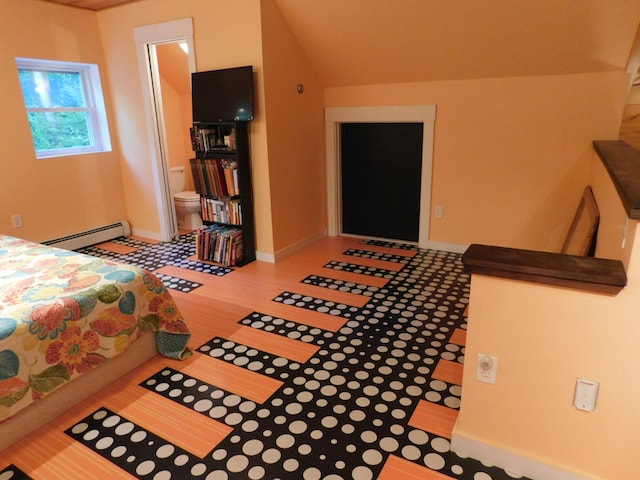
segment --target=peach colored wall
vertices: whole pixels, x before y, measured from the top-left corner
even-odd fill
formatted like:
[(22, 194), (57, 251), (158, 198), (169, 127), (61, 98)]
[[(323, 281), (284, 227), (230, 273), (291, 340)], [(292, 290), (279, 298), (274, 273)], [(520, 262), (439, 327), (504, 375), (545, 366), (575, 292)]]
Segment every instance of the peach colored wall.
[(189, 165), (189, 159), (191, 156), (191, 148), (186, 150), (186, 145), (185, 138), (189, 138), (189, 126), (185, 126), (185, 122), (182, 116), (184, 109), (182, 108), (183, 102), (182, 96), (168, 82), (161, 79), (162, 97), (165, 122), (165, 130), (167, 141), (168, 162), (170, 167), (185, 167), (185, 190), (193, 190), (193, 182)]
[(268, 208), (269, 186), (265, 128), (263, 114), (261, 32), (259, 0), (239, 0), (231, 2), (220, 0), (144, 0), (127, 5), (98, 12), (98, 18), (112, 85), (117, 126), (121, 134), (123, 173), (128, 214), (133, 226), (142, 230), (154, 232), (159, 231), (159, 220), (156, 216), (149, 143), (133, 32), (135, 27), (185, 18), (193, 18), (196, 65), (199, 71), (253, 64), (256, 84), (254, 101), (256, 117), (251, 126), (251, 140), (258, 249), (272, 251), (271, 219)]
[(431, 207), (444, 206), (444, 217), (438, 220), (431, 215), (430, 240), (461, 245), (483, 243), (549, 251), (559, 251), (589, 175), (591, 142), (595, 139), (616, 139), (629, 80), (621, 71), (589, 74), (507, 78), (334, 88), (325, 91), (325, 107), (380, 105), (436, 105), (435, 139)]
[[(640, 238), (637, 234), (638, 221), (629, 221), (626, 247), (622, 249), (620, 225), (623, 208), (604, 168), (594, 161), (590, 179), (602, 216), (598, 250), (613, 258), (622, 259), (627, 265), (628, 284), (617, 296), (610, 296), (475, 275), (472, 277), (461, 408), (454, 434), (578, 474), (578, 478), (630, 480), (637, 478), (640, 462), (635, 450), (640, 433), (640, 384), (637, 380), (636, 366), (640, 363), (638, 308), (640, 293)], [(601, 382), (596, 410), (590, 413), (577, 410), (571, 403), (577, 376)], [(499, 358), (496, 385), (475, 381), (478, 353), (494, 355)]]
[[(181, 166), (185, 168), (185, 184), (184, 191), (193, 190), (193, 181), (190, 168), (189, 160), (193, 155), (191, 145), (189, 129), (192, 123), (190, 81), (190, 74), (185, 52), (174, 45), (158, 45), (156, 49), (158, 53), (158, 68), (160, 72), (164, 119), (168, 154), (167, 160), (170, 167)], [(176, 61), (173, 56), (164, 55), (160, 53), (165, 49), (174, 47), (179, 50), (178, 54), (182, 56), (181, 61)], [(180, 89), (186, 83), (187, 92), (183, 93)]]
[[(262, 5), (265, 99), (267, 123), (271, 212), (273, 224), (274, 253), (300, 242), (323, 235), (326, 230), (324, 128), (323, 89), (300, 48), (289, 30), (272, 0), (264, 0)], [(304, 94), (297, 93), (298, 83), (304, 84)]]
[[(95, 14), (87, 11), (66, 8), (44, 2), (16, 0), (3, 0), (0, 4), (0, 16), (3, 20), (0, 31), (0, 143), (3, 149), (0, 164), (0, 232), (37, 241), (52, 239), (126, 219), (126, 213), (118, 154), (118, 140), (110, 98), (109, 81)], [(113, 152), (37, 160), (35, 154), (14, 58), (23, 57), (90, 63), (99, 65), (111, 133)], [(10, 216), (21, 213), (24, 227), (16, 229), (11, 226)]]

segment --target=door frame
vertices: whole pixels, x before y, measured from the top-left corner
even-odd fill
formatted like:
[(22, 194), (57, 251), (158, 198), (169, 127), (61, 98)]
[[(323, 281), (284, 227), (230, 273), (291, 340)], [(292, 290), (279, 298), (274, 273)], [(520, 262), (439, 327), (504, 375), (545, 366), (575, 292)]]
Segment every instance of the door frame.
[(325, 109), (325, 121), (327, 164), (327, 196), (328, 236), (338, 236), (342, 234), (341, 203), (341, 148), (340, 127), (342, 123), (423, 123), (422, 171), (421, 180), (419, 232), (418, 247), (429, 248), (429, 237), (434, 134), (434, 129), (436, 109), (435, 105), (412, 106), (331, 107)]
[(154, 189), (156, 210), (160, 225), (160, 241), (170, 241), (178, 235), (177, 221), (174, 204), (170, 189), (169, 174), (169, 167), (166, 158), (167, 145), (162, 100), (160, 93), (160, 83), (155, 46), (159, 44), (179, 42), (186, 42), (188, 46), (188, 63), (190, 72), (196, 72), (192, 17), (177, 20), (134, 28), (134, 33), (143, 93), (143, 100), (146, 119)]

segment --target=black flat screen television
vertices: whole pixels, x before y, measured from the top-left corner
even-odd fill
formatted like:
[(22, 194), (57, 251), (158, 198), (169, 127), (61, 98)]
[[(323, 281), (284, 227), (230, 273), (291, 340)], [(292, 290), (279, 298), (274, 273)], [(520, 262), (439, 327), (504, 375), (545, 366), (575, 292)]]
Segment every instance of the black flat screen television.
[(225, 69), (192, 73), (192, 102), (193, 122), (242, 121), (248, 121), (253, 119), (253, 80), (252, 65)]

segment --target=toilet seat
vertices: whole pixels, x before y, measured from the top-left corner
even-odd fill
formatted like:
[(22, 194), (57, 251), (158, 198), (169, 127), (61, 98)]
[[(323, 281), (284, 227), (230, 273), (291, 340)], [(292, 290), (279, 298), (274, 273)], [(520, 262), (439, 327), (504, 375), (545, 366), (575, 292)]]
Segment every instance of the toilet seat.
[(179, 192), (174, 194), (173, 197), (175, 201), (183, 203), (200, 203), (200, 196), (194, 191), (186, 191), (184, 192)]

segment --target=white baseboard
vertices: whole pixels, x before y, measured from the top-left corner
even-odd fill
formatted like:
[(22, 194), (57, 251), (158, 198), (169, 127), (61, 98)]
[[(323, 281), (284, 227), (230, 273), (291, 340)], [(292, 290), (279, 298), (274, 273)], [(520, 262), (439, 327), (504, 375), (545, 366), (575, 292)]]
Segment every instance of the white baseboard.
[(501, 448), (497, 446), (485, 443), (457, 432), (454, 427), (451, 439), (451, 450), (461, 457), (465, 458), (469, 457), (480, 461), (486, 465), (492, 465), (503, 469), (514, 478), (525, 477), (535, 480), (605, 480), (599, 477), (582, 472), (571, 470), (554, 465)]
[(288, 257), (328, 235), (325, 229), (312, 235), (274, 253), (268, 253), (257, 251), (256, 254), (256, 259), (270, 263), (276, 263)]
[(423, 248), (450, 252), (455, 253), (459, 253), (461, 254), (465, 252), (470, 245), (451, 244), (453, 243), (437, 242), (431, 241), (429, 240)]
[[(256, 251), (256, 259), (270, 263), (275, 263), (299, 251), (326, 236), (328, 231), (324, 230), (308, 237), (275, 253), (269, 253)], [(420, 248), (424, 248), (455, 253), (464, 253), (467, 249), (469, 245), (463, 245), (440, 242), (436, 242), (428, 241), (426, 246)], [(353, 235), (344, 235), (359, 238), (368, 238), (368, 237)]]
[(258, 251), (256, 251), (256, 260), (261, 261), (263, 261), (269, 263), (274, 263), (276, 262), (275, 258), (275, 254), (271, 253), (267, 253)]

